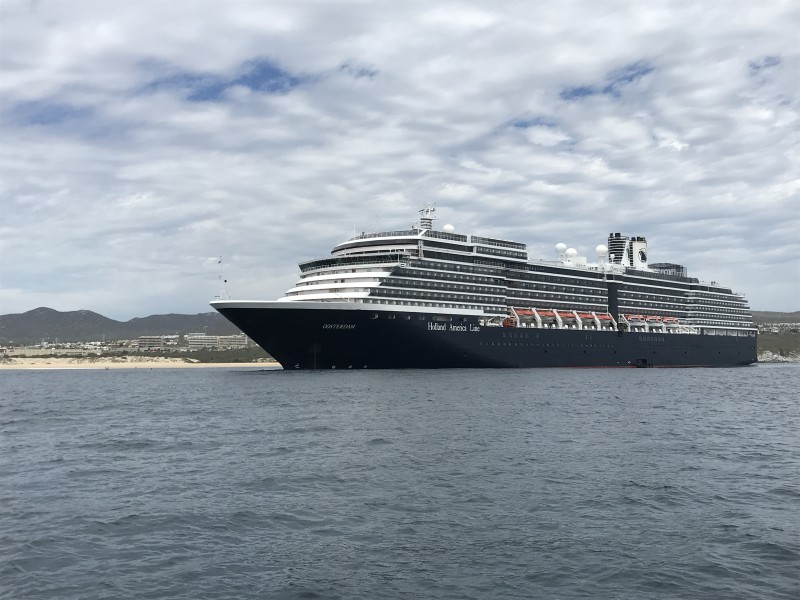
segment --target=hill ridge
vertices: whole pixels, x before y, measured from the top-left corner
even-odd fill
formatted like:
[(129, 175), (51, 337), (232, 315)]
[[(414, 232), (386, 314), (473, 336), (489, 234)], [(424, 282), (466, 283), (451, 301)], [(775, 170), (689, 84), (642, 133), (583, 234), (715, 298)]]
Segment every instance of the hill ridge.
[(202, 332), (211, 335), (229, 335), (242, 333), (217, 312), (199, 313), (193, 315), (174, 313), (136, 317), (127, 321), (117, 321), (90, 310), (60, 311), (47, 307), (39, 307), (23, 313), (9, 314), (0, 316), (0, 344), (26, 344), (47, 341), (81, 342), (106, 340), (133, 339), (143, 335), (164, 335)]

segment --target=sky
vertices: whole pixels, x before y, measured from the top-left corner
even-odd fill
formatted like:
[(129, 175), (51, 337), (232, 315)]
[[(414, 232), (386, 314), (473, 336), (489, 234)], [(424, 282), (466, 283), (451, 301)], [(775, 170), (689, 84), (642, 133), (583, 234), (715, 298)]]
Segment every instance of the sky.
[(209, 312), (208, 302), (220, 293), (220, 272), (235, 299), (277, 299), (298, 279), (298, 262), (327, 255), (335, 244), (361, 231), (408, 229), (426, 203), (436, 203), (439, 227), (450, 222), (458, 232), (527, 242), (530, 258), (555, 258), (554, 245), (562, 241), (590, 257), (611, 231), (647, 237), (650, 261), (684, 263), (692, 277), (721, 282), (746, 295), (753, 310), (800, 311), (800, 3), (790, 0), (758, 2), (562, 0), (558, 2), (397, 1), (369, 0), (217, 1), (0, 0), (0, 315), (46, 306), (59, 310), (90, 309), (120, 321), (151, 314)]

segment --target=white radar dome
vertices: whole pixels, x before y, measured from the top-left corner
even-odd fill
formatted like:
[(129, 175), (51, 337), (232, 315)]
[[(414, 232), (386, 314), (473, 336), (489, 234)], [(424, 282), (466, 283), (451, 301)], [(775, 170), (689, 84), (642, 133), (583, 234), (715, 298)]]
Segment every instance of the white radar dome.
[(608, 254), (608, 250), (607, 246), (601, 244), (597, 246), (595, 250), (598, 257), (606, 256)]
[(567, 248), (566, 244), (562, 243), (558, 243), (555, 247), (557, 254), (564, 254)]
[(455, 227), (451, 224), (446, 224), (442, 227), (442, 231), (445, 233), (451, 234), (455, 232)]
[(574, 248), (568, 248), (566, 251), (566, 256), (569, 258), (573, 258), (577, 256), (578, 254), (577, 250)]

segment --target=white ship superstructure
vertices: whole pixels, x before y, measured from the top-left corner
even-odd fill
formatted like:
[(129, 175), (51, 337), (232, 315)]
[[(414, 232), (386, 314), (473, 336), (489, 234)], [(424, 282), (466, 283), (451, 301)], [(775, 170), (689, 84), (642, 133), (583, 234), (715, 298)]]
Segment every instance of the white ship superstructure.
[(610, 233), (607, 244), (596, 247), (597, 261), (591, 262), (563, 244), (556, 245), (557, 260), (528, 260), (526, 244), (506, 240), (456, 233), (451, 225), (434, 230), (434, 207), (424, 208), (418, 225), (407, 230), (360, 234), (336, 246), (329, 257), (300, 263), (301, 278), (279, 301), (290, 302), (329, 302), (394, 306), (409, 313), (434, 309), (445, 314), (480, 316), (481, 325), (509, 327), (645, 331), (731, 335), (756, 335), (746, 300), (726, 287), (687, 276), (685, 267), (670, 263), (648, 264), (646, 238)]

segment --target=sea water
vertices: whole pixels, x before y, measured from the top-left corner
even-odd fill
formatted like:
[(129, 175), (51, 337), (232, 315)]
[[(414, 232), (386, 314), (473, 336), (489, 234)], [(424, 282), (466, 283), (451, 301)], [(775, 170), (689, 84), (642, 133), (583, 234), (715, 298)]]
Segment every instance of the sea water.
[(800, 598), (800, 368), (795, 365), (760, 365), (736, 369), (347, 371), (303, 372), (252, 369), (0, 371), (0, 598), (214, 598), (710, 598)]

